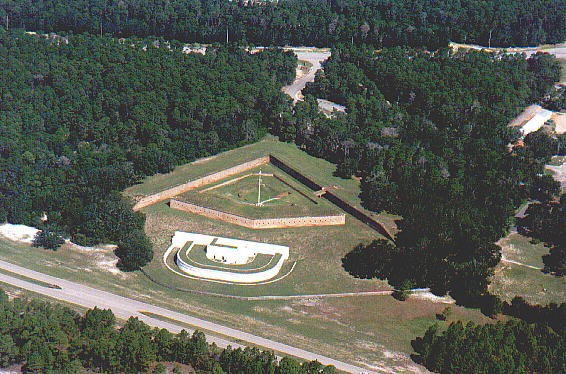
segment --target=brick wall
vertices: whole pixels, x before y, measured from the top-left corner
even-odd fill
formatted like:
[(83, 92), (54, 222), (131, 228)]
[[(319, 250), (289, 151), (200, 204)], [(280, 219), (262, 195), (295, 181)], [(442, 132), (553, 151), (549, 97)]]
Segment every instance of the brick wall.
[(223, 179), (228, 177), (257, 167), (269, 163), (269, 156), (266, 156), (229, 168), (183, 184), (143, 198), (134, 205), (133, 210), (136, 211), (161, 201), (169, 199), (186, 192)]
[[(392, 237), (382, 224), (378, 222), (363, 211), (352, 205), (330, 191), (327, 191), (322, 197), (328, 200), (335, 205), (381, 234), (387, 238), (393, 241)], [(303, 174), (293, 168), (282, 160), (271, 154), (269, 157), (271, 163), (314, 191), (318, 191), (322, 189), (322, 186)]]
[(345, 214), (325, 216), (299, 217), (256, 219), (241, 216), (209, 208), (204, 207), (191, 203), (171, 199), (169, 204), (171, 208), (184, 211), (191, 213), (201, 215), (213, 219), (249, 228), (256, 229), (281, 228), (302, 227), (324, 226), (341, 225), (345, 224)]

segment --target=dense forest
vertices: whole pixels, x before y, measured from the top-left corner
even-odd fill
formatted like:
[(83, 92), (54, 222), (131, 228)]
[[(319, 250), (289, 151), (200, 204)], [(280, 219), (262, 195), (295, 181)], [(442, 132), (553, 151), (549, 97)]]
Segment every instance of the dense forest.
[(92, 309), (81, 315), (70, 309), (60, 305), (22, 299), (9, 300), (6, 294), (0, 289), (0, 369), (16, 364), (23, 364), (22, 371), (26, 373), (66, 373), (91, 372), (114, 373), (165, 373), (164, 363), (173, 364), (174, 372), (180, 372), (181, 365), (188, 365), (199, 373), (223, 373), (246, 374), (256, 373), (291, 374), (336, 374), (335, 367), (322, 365), (316, 361), (300, 363), (294, 359), (286, 357), (278, 361), (273, 353), (255, 348), (221, 349), (214, 345), (208, 344), (203, 333), (197, 331), (191, 335), (184, 331), (175, 335), (164, 329), (152, 328), (135, 318), (131, 318), (119, 327), (111, 310)]
[[(117, 254), (121, 259), (120, 266), (127, 270), (136, 269), (151, 260), (151, 246), (143, 231), (144, 216), (132, 212), (130, 202), (124, 201), (118, 192), (146, 175), (170, 171), (173, 166), (257, 140), (282, 113), (290, 111), (290, 101), (279, 89), (294, 77), (296, 58), (292, 53), (270, 50), (251, 55), (239, 48), (213, 47), (208, 49), (206, 55), (182, 53), (180, 44), (133, 39), (121, 44), (113, 39), (88, 36), (75, 36), (68, 39), (47, 39), (16, 32), (4, 32), (0, 30), (0, 179), (0, 222), (22, 223), (43, 228), (48, 232), (37, 243), (51, 245), (57, 236), (63, 235), (84, 246), (104, 241), (118, 244)], [(48, 219), (45, 224), (38, 220), (45, 213)]]
[(503, 303), (503, 312), (515, 318), (493, 324), (479, 325), (469, 321), (465, 326), (460, 322), (452, 323), (445, 329), (437, 325), (431, 326), (422, 337), (418, 337), (411, 343), (416, 353), (412, 355), (413, 359), (431, 371), (445, 373), (475, 373), (479, 372), (496, 373), (563, 373), (566, 369), (565, 345), (566, 341), (566, 302), (559, 305), (554, 303), (544, 306), (528, 304), (522, 297), (515, 297), (510, 303)]
[[(501, 255), (495, 242), (507, 233), (518, 205), (532, 200), (526, 216), (516, 223), (521, 232), (549, 245), (544, 270), (559, 276), (566, 274), (565, 235), (565, 202), (556, 183), (542, 172), (552, 153), (564, 153), (564, 142), (541, 129), (518, 142), (520, 133), (506, 124), (527, 104), (544, 99), (547, 106), (563, 108), (564, 94), (550, 91), (560, 75), (560, 66), (551, 55), (539, 53), (532, 56), (459, 52), (445, 48), (449, 41), (505, 46), (563, 42), (566, 37), (566, 6), (562, 0), (434, 0), (287, 0), (250, 5), (228, 0), (115, 1), (111, 0), (6, 0), (0, 4), (0, 220), (43, 228), (33, 244), (56, 250), (65, 236), (82, 245), (115, 242), (122, 270), (136, 270), (152, 259), (151, 244), (143, 232), (144, 220), (118, 192), (145, 176), (169, 171), (176, 165), (255, 141), (269, 131), (314, 155), (335, 162), (337, 176), (361, 178), (361, 200), (366, 209), (400, 215), (395, 242), (379, 241), (357, 247), (343, 258), (343, 267), (356, 277), (386, 279), (400, 292), (415, 287), (429, 287), (437, 295), (449, 293), (461, 304), (480, 307), (489, 316), (502, 312), (512, 317), (506, 322), (483, 326), (455, 323), (442, 332), (434, 328), (413, 342), (415, 360), (431, 370), (446, 372), (564, 372), (564, 305), (532, 306), (517, 297), (509, 305), (487, 292), (488, 281)], [(334, 368), (285, 358), (278, 363), (272, 353), (249, 348), (221, 350), (207, 343), (202, 333), (174, 335), (131, 319), (118, 329), (112, 312), (94, 309), (82, 316), (64, 307), (18, 299), (11, 302), (0, 292), (0, 367), (22, 362), (25, 372), (76, 372), (84, 368), (104, 372), (163, 371), (158, 362), (186, 364), (201, 372), (260, 373), (334, 373)], [(333, 46), (332, 57), (305, 91), (305, 100), (294, 107), (279, 89), (293, 79), (297, 57), (274, 48), (252, 55), (237, 46), (245, 44)], [(328, 117), (319, 112), (316, 98), (325, 98), (346, 106), (348, 112)], [(181, 41), (213, 43), (204, 55), (182, 53)], [(25, 34), (21, 29), (59, 33), (46, 38)]]
[(71, 31), (75, 33), (87, 32), (123, 36), (156, 36), (188, 42), (203, 42), (208, 43), (224, 41), (227, 33), (231, 40), (241, 44), (250, 43), (260, 45), (303, 45), (332, 46), (341, 42), (365, 43), (377, 46), (389, 46), (404, 45), (434, 49), (445, 46), (450, 41), (496, 46), (521, 46), (563, 42), (566, 38), (566, 4), (560, 0), (368, 0), (294, 0), (266, 1), (245, 5), (243, 1), (217, 0), (126, 1), (110, 0), (5, 0), (0, 6), (0, 18), (7, 27), (50, 32)]
[[(500, 248), (494, 243), (505, 234), (516, 208), (542, 188), (547, 188), (553, 199), (559, 192), (553, 179), (538, 177), (554, 150), (548, 146), (551, 136), (542, 130), (524, 139), (524, 146), (510, 147), (519, 137), (518, 131), (506, 125), (523, 107), (551, 90), (560, 73), (560, 66), (553, 56), (539, 53), (531, 57), (439, 50), (434, 53), (399, 47), (375, 52), (370, 48), (342, 45), (333, 50), (332, 58), (318, 74), (314, 83), (306, 87), (306, 101), (297, 105), (294, 119), (277, 130), (282, 138), (294, 141), (310, 153), (337, 163), (337, 174), (347, 178), (355, 174), (361, 177), (361, 196), (364, 207), (377, 212), (386, 211), (402, 216), (394, 245), (384, 241), (377, 241), (365, 247), (358, 247), (344, 258), (344, 267), (357, 277), (386, 279), (397, 288), (429, 287), (439, 295), (449, 292), (456, 300), (467, 305), (477, 305), (486, 293), (489, 277), (500, 258)], [(347, 106), (347, 114), (327, 118), (317, 112), (315, 97), (325, 98)]]
[(504, 323), (500, 322), (494, 324), (478, 325), (471, 322), (465, 325), (460, 322), (453, 323), (444, 331), (439, 334), (436, 326), (430, 327), (423, 337), (419, 337), (412, 342), (415, 352), (414, 359), (432, 371), (443, 373), (559, 373), (566, 372), (566, 336), (564, 332), (560, 333), (542, 323), (530, 324), (520, 320), (511, 320)]

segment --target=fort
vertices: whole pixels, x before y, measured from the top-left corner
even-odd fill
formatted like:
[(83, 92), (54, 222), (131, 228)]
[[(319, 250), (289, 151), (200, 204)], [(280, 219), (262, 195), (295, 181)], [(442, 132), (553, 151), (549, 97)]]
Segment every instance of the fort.
[(192, 203), (180, 201), (172, 198), (169, 203), (171, 208), (187, 212), (204, 216), (213, 219), (253, 229), (287, 228), (296, 227), (305, 227), (322, 226), (341, 225), (345, 225), (345, 214), (326, 216), (287, 217), (281, 218), (267, 218), (263, 219), (250, 218), (210, 208), (203, 207)]
[[(179, 200), (175, 198), (184, 193), (201, 188), (267, 164), (271, 164), (311, 190), (315, 199), (320, 198), (326, 199), (336, 207), (367, 225), (392, 241), (392, 236), (381, 224), (361, 209), (347, 202), (330, 189), (316, 182), (311, 178), (300, 172), (288, 162), (277, 156), (269, 154), (205, 176), (142, 198), (133, 206), (136, 211), (156, 203), (169, 199), (169, 206), (174, 209), (200, 215), (217, 220), (253, 229), (263, 229), (343, 225), (346, 221), (346, 214), (331, 215), (327, 214), (318, 216), (252, 218), (197, 204), (193, 202)], [(311, 201), (311, 197), (306, 197)]]

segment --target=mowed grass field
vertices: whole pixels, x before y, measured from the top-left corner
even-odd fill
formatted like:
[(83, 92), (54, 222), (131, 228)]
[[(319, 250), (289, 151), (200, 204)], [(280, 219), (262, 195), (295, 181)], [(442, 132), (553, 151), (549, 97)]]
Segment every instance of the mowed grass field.
[(542, 272), (543, 265), (542, 256), (549, 252), (549, 248), (545, 247), (544, 243), (533, 244), (529, 238), (514, 232), (500, 241), (504, 258), (513, 262), (502, 261), (497, 267), (491, 281), (490, 290), (504, 299), (509, 301), (515, 296), (521, 296), (531, 303), (541, 304), (566, 302), (566, 279)]
[[(442, 312), (448, 305), (424, 300), (411, 299), (405, 302), (398, 301), (389, 296), (354, 297), (325, 299), (316, 297), (294, 300), (270, 300), (246, 301), (196, 295), (161, 287), (152, 282), (140, 272), (120, 273), (108, 265), (116, 260), (112, 251), (104, 249), (83, 249), (66, 245), (56, 252), (43, 250), (26, 245), (0, 239), (0, 259), (22, 265), (32, 269), (118, 294), (189, 314), (258, 335), (352, 363), (382, 369), (387, 372), (421, 372), (425, 369), (414, 364), (408, 356), (412, 351), (409, 341), (424, 333), (430, 324), (436, 323), (435, 314)], [(487, 322), (491, 321), (476, 311), (451, 305), (452, 312), (447, 322), (439, 322), (442, 326), (459, 319), (466, 321)], [(382, 287), (382, 281), (362, 281), (359, 289), (370, 289)], [(32, 293), (23, 291), (23, 295), (37, 297)], [(13, 289), (8, 286), (0, 284), (0, 288)]]
[[(447, 322), (438, 322), (434, 316), (446, 308), (448, 304), (415, 298), (401, 303), (388, 295), (327, 298), (315, 296), (321, 294), (391, 289), (384, 281), (355, 279), (343, 270), (340, 259), (356, 245), (381, 237), (374, 230), (347, 215), (346, 226), (286, 229), (252, 230), (171, 209), (163, 202), (141, 210), (146, 214), (146, 231), (154, 246), (154, 260), (143, 270), (161, 283), (192, 291), (244, 296), (293, 295), (314, 295), (300, 299), (248, 301), (201, 295), (161, 286), (153, 282), (140, 272), (120, 273), (114, 266), (116, 259), (111, 250), (82, 248), (66, 245), (55, 253), (0, 239), (0, 258), (32, 269), (203, 318), (251, 333), (353, 363), (388, 372), (416, 372), (425, 371), (408, 358), (412, 350), (410, 341), (436, 322), (442, 326), (454, 320), (491, 322), (478, 311), (451, 305), (451, 312)], [(290, 258), (283, 270), (287, 271), (296, 262), (293, 272), (286, 278), (276, 283), (254, 286), (226, 285), (188, 279), (168, 271), (163, 263), (162, 256), (176, 230), (290, 246)], [(359, 182), (354, 179), (344, 180), (333, 176), (335, 165), (310, 156), (291, 145), (270, 137), (255, 144), (177, 168), (171, 174), (154, 176), (124, 192), (130, 196), (146, 195), (272, 152), (290, 163), (321, 184), (340, 186), (335, 192), (353, 204), (359, 204)], [(378, 220), (392, 223), (395, 217), (379, 214)]]
[[(325, 199), (317, 198), (312, 190), (303, 185), (271, 164), (267, 164), (260, 167), (237, 174), (201, 188), (179, 195), (177, 199), (230, 213), (252, 218), (267, 218), (317, 216), (336, 214), (340, 212), (337, 208)], [(261, 171), (261, 192), (258, 186)], [(258, 195), (262, 205), (258, 206)]]

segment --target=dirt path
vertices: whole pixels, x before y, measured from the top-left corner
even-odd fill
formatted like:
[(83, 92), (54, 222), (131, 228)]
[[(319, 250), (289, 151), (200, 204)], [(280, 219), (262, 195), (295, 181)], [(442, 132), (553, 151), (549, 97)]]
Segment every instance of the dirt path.
[(501, 261), (503, 263), (513, 264), (529, 268), (537, 270), (541, 270), (541, 269), (535, 266), (530, 265), (519, 262), (514, 260), (506, 259), (506, 258), (502, 256)]
[(517, 265), (536, 270), (541, 270), (541, 268), (514, 260), (506, 258), (506, 254), (509, 250), (509, 246), (508, 241), (511, 236), (517, 234), (516, 228), (513, 228), (506, 237), (504, 237), (499, 240), (495, 244), (501, 247), (501, 252), (502, 254), (500, 263), (503, 263)]

